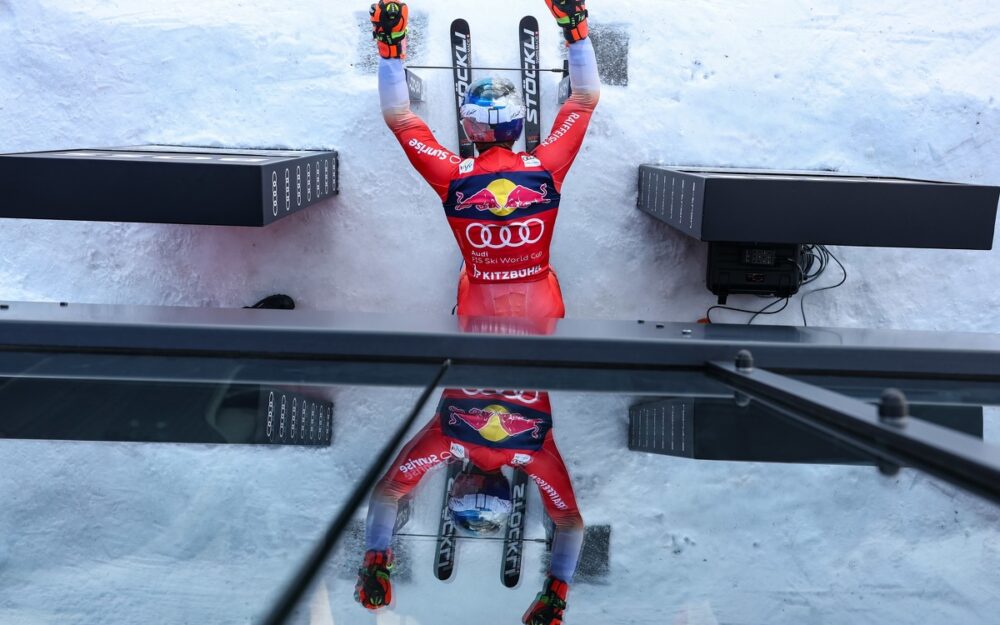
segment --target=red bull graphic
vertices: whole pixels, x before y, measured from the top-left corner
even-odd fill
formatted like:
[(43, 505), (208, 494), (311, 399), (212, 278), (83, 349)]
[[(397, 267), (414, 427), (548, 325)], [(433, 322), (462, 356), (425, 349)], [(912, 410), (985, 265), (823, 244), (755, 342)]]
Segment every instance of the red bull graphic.
[(472, 408), (467, 411), (455, 406), (449, 406), (450, 419), (448, 425), (456, 425), (460, 420), (474, 429), (485, 439), (491, 442), (499, 442), (529, 432), (534, 439), (540, 438), (540, 426), (544, 423), (543, 419), (532, 419), (516, 413), (512, 413), (505, 407), (498, 405), (490, 405), (483, 409)]
[(516, 210), (526, 208), (538, 204), (547, 204), (552, 201), (547, 198), (548, 192), (548, 185), (543, 183), (538, 191), (515, 183), (507, 179), (502, 178), (492, 182), (484, 189), (466, 198), (464, 193), (456, 192), (457, 204), (455, 208), (456, 213), (468, 209), (474, 209), (480, 212), (489, 211), (495, 215), (503, 217), (511, 214)]

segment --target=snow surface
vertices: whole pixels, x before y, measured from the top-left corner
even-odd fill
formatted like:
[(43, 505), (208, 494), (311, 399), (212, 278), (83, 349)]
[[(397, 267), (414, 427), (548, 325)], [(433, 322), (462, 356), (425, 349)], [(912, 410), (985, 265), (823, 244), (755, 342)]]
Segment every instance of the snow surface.
[[(448, 313), (460, 258), (434, 195), (413, 172), (380, 118), (369, 47), (357, 23), (366, 3), (327, 2), (0, 0), (0, 152), (152, 143), (338, 149), (343, 163), (342, 195), (264, 230), (5, 220), (0, 228), (0, 299), (238, 307), (280, 290), (313, 309)], [(705, 248), (635, 210), (637, 165), (648, 162), (789, 169), (826, 169), (1000, 185), (999, 103), (1000, 9), (993, 0), (860, 2), (591, 0), (594, 23), (621, 23), (631, 32), (629, 87), (605, 87), (587, 142), (564, 188), (565, 205), (553, 251), (571, 317), (694, 320), (714, 301), (704, 288)], [(578, 586), (572, 591), (568, 624), (994, 623), (1000, 610), (997, 510), (911, 470), (889, 480), (870, 468), (706, 464), (635, 454), (624, 449), (628, 397), (556, 394), (557, 437), (574, 477), (585, 520), (614, 524), (612, 576), (607, 586)], [(0, 623), (250, 623), (305, 553), (417, 389), (330, 389), (337, 406), (337, 444), (328, 450), (63, 444), (5, 441), (0, 448)], [(810, 322), (818, 325), (996, 332), (1000, 321), (992, 286), (1000, 281), (999, 253), (836, 248), (852, 277), (841, 290), (810, 298)], [(316, 601), (312, 623), (516, 623), (542, 579), (529, 560), (520, 589), (502, 589), (494, 549), (463, 548), (459, 579), (442, 586), (429, 575), (432, 545), (413, 542), (414, 578), (397, 586), (397, 610), (374, 619), (351, 602), (352, 581), (341, 573), (359, 554), (338, 555)], [(531, 11), (547, 24), (540, 0), (492, 7), (457, 0), (413, 1), (424, 20), (418, 62), (446, 63), (446, 27), (455, 16), (470, 19), (477, 64), (517, 63), (514, 34), (519, 16)], [(424, 71), (431, 100), (418, 109), (445, 144), (455, 144), (449, 75)], [(542, 65), (560, 65), (559, 33), (546, 28)], [(543, 106), (547, 122), (554, 116), (556, 77), (547, 76)], [(413, 521), (432, 531), (435, 502)], [(761, 323), (800, 323), (793, 309)], [(437, 500), (441, 485), (429, 480), (425, 499)], [(987, 436), (996, 442), (996, 411), (991, 411)]]
[[(251, 3), (233, 0), (150, 2), (138, 0), (0, 0), (0, 152), (154, 143), (339, 149), (344, 166), (340, 197), (264, 230), (174, 226), (5, 221), (0, 232), (0, 299), (236, 307), (276, 291), (290, 292), (304, 307), (335, 310), (449, 312), (460, 258), (434, 194), (413, 172), (379, 117), (369, 43), (357, 23), (365, 2)], [(606, 87), (583, 152), (565, 186), (565, 205), (553, 251), (571, 317), (694, 321), (714, 300), (704, 288), (705, 248), (635, 209), (639, 163), (817, 169), (1000, 184), (1000, 107), (995, 59), (1000, 58), (1000, 7), (991, 0), (944, 3), (929, 0), (807, 3), (794, 0), (674, 2), (654, 0), (593, 1), (594, 23), (622, 23), (631, 33), (629, 87)], [(816, 325), (978, 331), (1000, 331), (1000, 313), (991, 290), (976, 287), (1000, 282), (998, 253), (845, 248), (838, 251), (852, 275), (843, 290), (810, 299), (810, 320)], [(549, 25), (541, 0), (523, 0), (501, 10), (454, 0), (413, 2), (422, 17), (418, 62), (447, 63), (447, 25), (459, 14), (470, 19), (477, 65), (517, 64), (514, 32), (521, 13), (534, 12)], [(456, 143), (448, 72), (424, 72), (431, 100), (419, 110), (446, 145)], [(543, 30), (543, 66), (561, 66), (558, 32)], [(543, 109), (547, 124), (555, 114), (556, 75), (545, 75)], [(770, 322), (799, 323), (792, 306)]]

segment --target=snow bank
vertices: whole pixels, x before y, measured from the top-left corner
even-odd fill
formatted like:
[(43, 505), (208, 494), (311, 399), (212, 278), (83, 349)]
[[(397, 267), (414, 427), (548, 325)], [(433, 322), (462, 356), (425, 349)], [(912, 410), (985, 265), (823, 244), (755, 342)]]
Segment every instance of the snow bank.
[[(134, 0), (5, 0), (0, 9), (0, 151), (150, 143), (337, 148), (343, 158), (343, 194), (325, 205), (262, 231), (176, 226), (5, 221), (0, 232), (0, 298), (233, 307), (278, 290), (290, 293), (308, 308), (374, 311), (451, 311), (459, 257), (434, 195), (414, 174), (378, 116), (369, 45), (358, 23), (365, 4), (311, 1), (282, 5), (209, 0), (151, 3)], [(1000, 109), (994, 60), (1000, 56), (1000, 13), (992, 2), (827, 2), (822, 8), (788, 0), (691, 3), (627, 0), (591, 6), (594, 22), (621, 23), (631, 31), (630, 86), (606, 88), (586, 146), (565, 188), (565, 207), (553, 251), (571, 317), (688, 320), (699, 318), (714, 299), (703, 287), (705, 248), (635, 210), (636, 168), (642, 162), (777, 168), (812, 168), (1000, 184)], [(1000, 263), (992, 252), (838, 249), (852, 276), (845, 288), (810, 300), (811, 323), (832, 326), (997, 331), (1000, 314), (984, 284), (1000, 283)], [(515, 30), (520, 14), (533, 11), (550, 24), (538, 1), (523, 0), (508, 10), (479, 8), (456, 0), (413, 2), (421, 22), (419, 62), (447, 63), (446, 32), (451, 19), (464, 14), (472, 24), (477, 64), (516, 64)], [(431, 100), (419, 110), (446, 145), (456, 142), (448, 72), (424, 72)], [(548, 26), (543, 30), (544, 66), (560, 65), (558, 33)], [(545, 75), (544, 117), (550, 123), (555, 111), (556, 75)], [(798, 323), (792, 308), (768, 322)]]
[[(448, 313), (460, 258), (434, 194), (415, 176), (380, 118), (367, 43), (357, 23), (366, 3), (304, 1), (290, 4), (211, 0), (152, 3), (135, 0), (0, 0), (0, 152), (151, 143), (339, 149), (343, 165), (342, 196), (265, 230), (17, 221), (0, 224), (0, 299), (238, 307), (279, 290), (314, 309)], [(585, 148), (567, 182), (554, 253), (571, 317), (694, 320), (714, 301), (704, 287), (704, 248), (634, 209), (638, 163), (810, 168), (1000, 184), (996, 58), (1000, 58), (1000, 13), (992, 0), (952, 3), (888, 0), (876, 4), (836, 0), (817, 6), (799, 2), (591, 0), (594, 22), (626, 24), (631, 34), (631, 86), (606, 88)], [(614, 524), (613, 578), (608, 587), (577, 587), (572, 596), (570, 623), (990, 623), (1000, 609), (996, 510), (910, 470), (889, 481), (870, 468), (784, 467), (695, 463), (630, 453), (624, 450), (627, 397), (558, 395), (554, 400), (558, 439), (573, 473), (586, 520)], [(329, 451), (4, 442), (0, 451), (0, 621), (16, 623), (196, 622), (249, 623), (304, 552), (417, 390), (337, 389), (337, 444)], [(1000, 316), (991, 287), (1000, 282), (998, 253), (836, 249), (852, 274), (845, 288), (810, 299), (810, 323), (832, 326), (998, 331)], [(399, 610), (379, 623), (516, 622), (541, 579), (529, 560), (521, 589), (502, 591), (493, 550), (464, 550), (460, 577), (449, 587), (430, 581), (430, 545), (412, 545), (418, 578), (399, 588)], [(515, 28), (521, 13), (534, 12), (547, 24), (540, 0), (506, 3), (503, 9), (455, 0), (412, 2), (424, 18), (419, 61), (447, 62), (447, 24), (461, 14), (472, 23), (477, 64), (516, 63)], [(425, 72), (431, 100), (419, 109), (446, 144), (455, 144), (449, 75)], [(327, 581), (334, 623), (374, 622), (350, 602), (352, 582), (333, 573)], [(543, 65), (559, 65), (558, 32), (545, 28)], [(544, 117), (554, 117), (556, 77), (545, 78)], [(434, 503), (415, 517), (416, 527), (433, 528)], [(798, 323), (793, 307), (768, 322)], [(436, 501), (440, 485), (431, 479), (424, 489)]]

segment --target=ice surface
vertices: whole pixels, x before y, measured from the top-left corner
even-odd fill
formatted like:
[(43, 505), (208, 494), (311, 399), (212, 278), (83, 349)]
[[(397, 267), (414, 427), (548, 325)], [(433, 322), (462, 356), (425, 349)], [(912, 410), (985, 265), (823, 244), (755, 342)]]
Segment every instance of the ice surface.
[[(263, 230), (5, 220), (0, 231), (0, 299), (238, 307), (283, 291), (310, 309), (449, 313), (460, 258), (434, 193), (412, 171), (378, 113), (375, 79), (365, 68), (357, 13), (366, 2), (251, 3), (240, 0), (0, 0), (0, 152), (154, 143), (340, 150), (343, 177), (340, 197)], [(1000, 185), (999, 10), (994, 0), (861, 2), (590, 0), (593, 21), (630, 25), (629, 87), (606, 86), (585, 147), (564, 188), (564, 208), (552, 253), (571, 317), (694, 321), (715, 299), (704, 289), (705, 249), (635, 209), (637, 166), (644, 162), (784, 169), (825, 169)], [(913, 471), (882, 480), (869, 468), (713, 466), (625, 452), (626, 398), (556, 396), (556, 421), (585, 421), (558, 434), (587, 519), (615, 525), (611, 586), (573, 592), (568, 623), (922, 623), (987, 623), (1000, 613), (997, 520), (994, 510)], [(340, 446), (328, 451), (3, 442), (0, 457), (0, 623), (249, 623), (301, 556), (367, 463), (371, 446), (417, 392), (352, 390), (337, 394)], [(821, 326), (1000, 331), (999, 253), (838, 248), (852, 278), (842, 289), (809, 298), (810, 322)], [(463, 551), (462, 576), (443, 587), (429, 575), (399, 589), (399, 612), (372, 619), (350, 602), (351, 582), (331, 575), (313, 622), (362, 623), (516, 622), (542, 579), (528, 564), (521, 588), (504, 591), (493, 558)], [(427, 17), (420, 60), (445, 65), (447, 24), (458, 15), (470, 20), (477, 64), (517, 63), (515, 31), (520, 15), (533, 11), (543, 25), (543, 67), (560, 65), (559, 38), (539, 0), (490, 5), (453, 0), (413, 2)], [(430, 101), (417, 108), (445, 144), (456, 144), (448, 72), (424, 72)], [(554, 117), (558, 76), (543, 76), (545, 123)], [(797, 306), (760, 323), (799, 323)], [(415, 556), (430, 561), (430, 546), (413, 545)]]

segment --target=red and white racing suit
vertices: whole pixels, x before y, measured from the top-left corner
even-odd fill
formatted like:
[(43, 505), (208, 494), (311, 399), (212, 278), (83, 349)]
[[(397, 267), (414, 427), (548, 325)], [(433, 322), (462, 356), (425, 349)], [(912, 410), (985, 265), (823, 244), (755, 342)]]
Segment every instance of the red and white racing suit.
[(553, 439), (551, 409), (548, 394), (544, 392), (450, 389), (444, 391), (434, 418), (403, 448), (373, 492), (370, 504), (366, 529), (366, 549), (385, 550), (390, 546), (400, 499), (412, 491), (429, 471), (452, 462), (466, 460), (486, 471), (498, 470), (505, 465), (516, 467), (525, 472), (536, 484), (547, 512), (555, 525), (550, 566), (550, 574), (570, 583), (576, 568), (583, 539), (583, 521), (577, 505), (569, 474)]
[(411, 111), (402, 60), (382, 60), (379, 71), (380, 99), (385, 120), (401, 144), (410, 162), (440, 196), (450, 225), (466, 262), (458, 287), (458, 315), (466, 316), (564, 317), (564, 307), (557, 278), (550, 266), (549, 252), (559, 207), (563, 182), (580, 148), (601, 91), (592, 43), (587, 39), (570, 45), (569, 56), (573, 94), (558, 113), (550, 136), (532, 153), (518, 153), (495, 147), (476, 158), (464, 160), (444, 147), (435, 138), (427, 125)]

